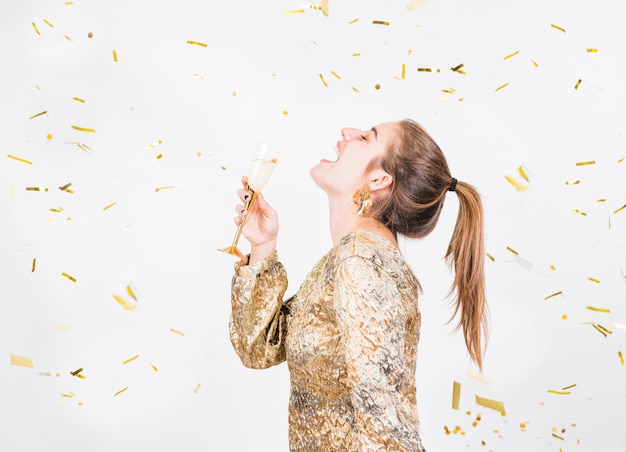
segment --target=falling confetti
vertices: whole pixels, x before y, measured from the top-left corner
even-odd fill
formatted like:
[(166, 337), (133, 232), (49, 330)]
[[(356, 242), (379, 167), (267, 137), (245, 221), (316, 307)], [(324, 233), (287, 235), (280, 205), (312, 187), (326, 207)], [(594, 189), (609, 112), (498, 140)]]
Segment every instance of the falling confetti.
[(374, 20), (373, 19), (372, 24), (388, 26), (391, 24), (387, 21), (378, 20)]
[(420, 67), (422, 68), (417, 68), (417, 71), (420, 72), (435, 72), (439, 73), (440, 71), (440, 69), (436, 68), (432, 68)]
[(47, 110), (45, 111), (43, 111), (31, 116), (29, 119), (31, 119), (31, 120), (37, 117), (47, 114)]
[(31, 273), (35, 272), (36, 268), (36, 258), (33, 258), (32, 263), (31, 269)]
[(7, 157), (17, 161), (31, 165), (32, 165), (32, 162), (28, 160), (14, 156), (10, 154), (7, 154)]
[(32, 368), (34, 367), (31, 359), (30, 358), (17, 355), (10, 353), (10, 364), (12, 365), (24, 367)]
[(505, 179), (517, 190), (515, 191), (523, 192), (527, 192), (530, 187), (530, 185), (524, 184), (512, 177), (507, 175), (504, 175)]
[(460, 397), (461, 385), (459, 382), (455, 381), (453, 383), (452, 408), (458, 411), (459, 407)]
[(495, 89), (495, 92), (497, 92), (502, 89), (509, 85), (509, 82), (507, 82), (502, 85), (501, 85)]
[(120, 296), (113, 293), (113, 297), (125, 310), (129, 311), (133, 311), (137, 308), (138, 304), (136, 303), (132, 303), (126, 300)]
[(332, 75), (336, 77), (337, 79), (341, 79), (341, 77), (334, 71), (330, 71)]
[(490, 253), (486, 253), (486, 255), (492, 262), (496, 262), (495, 261), (494, 255), (493, 257)]
[(319, 74), (319, 76), (321, 80), (324, 85), (324, 86), (328, 87), (328, 85), (324, 78), (323, 74)]
[(574, 88), (576, 91), (579, 87), (582, 81), (581, 79), (578, 79), (574, 86)]
[(34, 23), (36, 22), (32, 22), (32, 25), (34, 29), (37, 34), (37, 35), (41, 35), (40, 31), (38, 29), (36, 24)]
[(73, 96), (75, 97), (71, 97), (73, 98), (71, 99), (81, 103), (85, 103), (85, 100), (81, 98), (77, 97)]
[(118, 57), (117, 53), (115, 49), (112, 50), (112, 51), (114, 62), (118, 62)]
[(174, 333), (184, 337), (185, 336), (184, 333), (181, 332), (173, 328), (170, 328), (170, 331)]
[(503, 402), (481, 397), (477, 395), (475, 395), (476, 401), (478, 405), (498, 411), (503, 415), (505, 415), (505, 411)]
[(146, 150), (153, 149), (158, 146), (162, 144), (164, 142), (160, 139), (148, 145), (144, 148)]
[(197, 394), (201, 386), (201, 384), (197, 384), (197, 385), (194, 390), (194, 394)]
[(103, 211), (105, 211), (114, 206), (118, 203), (116, 202), (114, 202), (108, 205), (103, 208)]
[(168, 186), (163, 186), (155, 188), (155, 191), (158, 192), (162, 190), (172, 189), (175, 187), (172, 185), (166, 185)]
[(572, 209), (572, 212), (576, 213), (582, 216), (587, 216), (587, 213), (578, 209)]
[(188, 39), (187, 44), (192, 45), (203, 47), (207, 47), (209, 46), (205, 43), (191, 40), (189, 40)]
[(557, 25), (553, 24), (551, 24), (551, 27), (560, 31), (564, 33), (566, 33), (566, 30), (563, 28)]
[(607, 308), (600, 308), (592, 306), (587, 305), (586, 308), (587, 309), (595, 312), (606, 313), (611, 313), (611, 310)]
[(47, 20), (48, 19), (43, 19), (43, 22), (51, 28), (54, 28), (54, 25)]
[(71, 281), (75, 283), (77, 280), (76, 278), (68, 274), (69, 273), (62, 272), (62, 276), (63, 276)]
[(572, 393), (570, 391), (556, 390), (548, 389), (547, 392), (552, 394), (561, 395), (568, 395)]
[(71, 128), (78, 131), (90, 133), (94, 133), (96, 132), (95, 129), (91, 128), (81, 127), (75, 125), (71, 125)]
[(519, 54), (521, 52), (518, 50), (502, 58), (505, 60), (509, 59)]
[[(601, 281), (597, 279), (592, 277), (587, 277), (587, 281), (588, 280), (595, 283), (599, 284), (600, 282)], [(588, 307), (588, 308), (592, 309), (589, 307)]]
[(139, 355), (136, 355), (122, 362), (122, 364), (126, 365), (127, 364), (139, 358)]
[(321, 9), (324, 16), (328, 17), (329, 15), (329, 0), (322, 0), (321, 3)]
[(621, 365), (624, 366), (625, 363), (623, 355), (620, 349), (618, 352), (618, 356), (620, 360)]
[(571, 181), (566, 181), (565, 184), (569, 186), (570, 185), (578, 185), (580, 182), (580, 180), (575, 180)]
[(126, 391), (129, 387), (127, 386), (123, 388), (118, 391), (114, 394), (114, 397)]
[(544, 300), (547, 300), (554, 297), (562, 294), (562, 291), (558, 291), (558, 292), (552, 294), (547, 296), (547, 297), (544, 298)]
[(613, 214), (617, 214), (618, 213), (626, 208), (626, 204), (623, 205), (614, 211), (613, 210)]

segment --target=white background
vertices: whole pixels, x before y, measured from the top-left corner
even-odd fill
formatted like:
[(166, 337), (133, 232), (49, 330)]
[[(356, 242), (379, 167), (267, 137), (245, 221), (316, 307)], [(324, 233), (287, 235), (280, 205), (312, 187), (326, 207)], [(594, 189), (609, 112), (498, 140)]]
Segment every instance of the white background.
[[(620, 1), (495, 1), (431, 0), (409, 12), (406, 1), (331, 1), (329, 18), (314, 8), (288, 15), (304, 5), (293, 0), (220, 2), (212, 1), (3, 1), (0, 16), (2, 68), (0, 97), (0, 451), (214, 451), (287, 451), (288, 372), (285, 364), (262, 372), (244, 369), (230, 346), (227, 329), (233, 257), (215, 251), (232, 240), (235, 195), (254, 140), (267, 136), (285, 149), (264, 196), (278, 209), (282, 225), (278, 252), (290, 275), (289, 295), (294, 292), (310, 267), (330, 246), (325, 198), (307, 176), (310, 167), (331, 153), (342, 126), (368, 128), (377, 123), (410, 117), (422, 123), (444, 149), (455, 177), (474, 184), (484, 196), (488, 251), (495, 261), (486, 260), (491, 321), (491, 333), (482, 382), (475, 378), (461, 337), (447, 321), (452, 312), (444, 299), (452, 278), (442, 260), (457, 211), (456, 197), (449, 196), (438, 229), (424, 241), (400, 243), (425, 290), (420, 302), (423, 320), (417, 375), (422, 438), (428, 451), (560, 451), (618, 452), (626, 450), (626, 370), (617, 352), (626, 353), (626, 212), (625, 155), (625, 7)], [(504, 402), (506, 416), (476, 404), (475, 395)], [(129, 284), (137, 294), (136, 310), (124, 310), (112, 295), (126, 297)], [(460, 410), (451, 409), (452, 382), (461, 382)], [(34, 368), (10, 365), (10, 354), (31, 358)], [(519, 192), (504, 177), (511, 176), (529, 188)], [(605, 338), (591, 323), (613, 331)], [(573, 385), (567, 395), (548, 393)], [(76, 131), (71, 125), (95, 129), (95, 133)], [(522, 180), (518, 167), (524, 167), (530, 182)], [(591, 311), (587, 306), (610, 309), (610, 313)], [(81, 367), (84, 380), (69, 374)], [(418, 72), (418, 68), (439, 68), (440, 72)], [(464, 74), (450, 70), (462, 63)], [(73, 194), (58, 189), (69, 183)]]

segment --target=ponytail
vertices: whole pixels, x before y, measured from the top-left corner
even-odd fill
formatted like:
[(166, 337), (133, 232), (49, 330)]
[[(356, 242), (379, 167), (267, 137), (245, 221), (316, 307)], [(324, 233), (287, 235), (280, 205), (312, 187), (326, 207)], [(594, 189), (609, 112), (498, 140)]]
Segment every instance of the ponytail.
[(479, 193), (472, 185), (458, 181), (453, 191), (457, 193), (459, 200), (459, 210), (452, 237), (447, 250), (445, 258), (448, 264), (455, 274), (454, 279), (449, 295), (453, 299), (454, 311), (451, 320), (459, 313), (460, 317), (457, 327), (462, 329), (467, 349), (471, 358), (482, 371), (482, 361), (487, 335), (487, 311), (484, 266), (484, 236), (483, 211)]

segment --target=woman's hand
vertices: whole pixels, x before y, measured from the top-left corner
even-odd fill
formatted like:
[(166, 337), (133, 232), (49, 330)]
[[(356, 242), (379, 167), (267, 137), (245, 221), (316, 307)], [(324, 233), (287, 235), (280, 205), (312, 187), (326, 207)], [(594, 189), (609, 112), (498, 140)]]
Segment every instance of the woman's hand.
[(243, 188), (238, 191), (238, 197), (244, 204), (238, 204), (235, 209), (239, 215), (235, 218), (235, 222), (238, 226), (243, 220), (245, 222), (242, 232), (243, 236), (251, 243), (251, 250), (249, 264), (252, 264), (273, 254), (276, 248), (277, 235), (279, 230), (279, 225), (277, 212), (267, 203), (261, 194), (256, 197), (255, 201), (246, 213), (244, 203), (249, 202), (253, 193), (247, 189), (248, 185), (248, 180), (247, 176), (243, 176), (241, 181)]

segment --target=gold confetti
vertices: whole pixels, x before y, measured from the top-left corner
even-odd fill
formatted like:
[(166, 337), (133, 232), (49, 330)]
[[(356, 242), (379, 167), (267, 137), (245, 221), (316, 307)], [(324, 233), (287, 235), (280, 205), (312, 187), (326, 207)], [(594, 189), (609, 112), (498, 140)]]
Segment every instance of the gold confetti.
[(606, 334), (613, 334), (613, 332), (599, 324), (593, 324), (594, 327), (601, 332), (604, 332), (606, 337)]
[(539, 66), (537, 62), (533, 60), (531, 60), (531, 61), (535, 67), (538, 67)]
[(288, 10), (283, 13), (287, 14), (294, 14), (303, 13), (306, 11), (303, 9), (300, 9), (296, 10)]
[(78, 369), (69, 373), (73, 376), (78, 376), (83, 370), (82, 366), (81, 368)]
[(115, 294), (112, 294), (113, 298), (126, 310), (130, 311), (134, 311), (137, 308), (138, 304), (132, 304), (120, 296)]
[(32, 368), (34, 367), (31, 359), (30, 358), (17, 355), (10, 353), (10, 364), (12, 365), (24, 367)]
[(319, 74), (319, 76), (321, 80), (324, 85), (324, 86), (328, 87), (328, 85), (324, 78), (323, 74)]
[(158, 369), (155, 365), (151, 364), (152, 369), (156, 372), (158, 371)]
[(64, 397), (68, 398), (72, 398), (76, 396), (77, 395), (72, 392), (68, 393), (62, 393), (61, 396)]
[(75, 125), (71, 125), (71, 128), (76, 130), (78, 131), (90, 133), (95, 133), (95, 129), (91, 128), (80, 127)]
[(507, 175), (504, 175), (505, 179), (517, 190), (515, 191), (526, 192), (531, 187), (528, 185), (523, 184), (515, 179)]
[(519, 255), (519, 253), (515, 250), (507, 246), (506, 249), (510, 252), (516, 255)]
[(337, 79), (341, 79), (341, 77), (334, 71), (330, 71), (332, 75), (336, 77)]
[(587, 213), (578, 209), (572, 209), (572, 212), (580, 214), (582, 216), (587, 216)]
[(112, 50), (112, 51), (114, 62), (118, 62), (118, 57), (117, 53), (115, 49)]
[(127, 285), (126, 288), (127, 293), (136, 301), (137, 301), (137, 297), (134, 292), (134, 291), (131, 286), (132, 285)]
[(174, 333), (179, 335), (184, 336), (184, 333), (181, 332), (173, 328), (170, 328), (170, 331)]
[(42, 191), (47, 192), (48, 190), (48, 188), (44, 187), (26, 187), (26, 191)]
[(154, 160), (159, 160), (164, 156), (161, 154), (157, 154), (159, 155), (155, 156)]
[(114, 394), (114, 397), (126, 391), (129, 387), (127, 386), (118, 391)]
[(624, 205), (620, 207), (613, 212), (613, 214), (617, 214), (618, 213), (626, 208), (626, 204), (624, 204)]
[(580, 182), (580, 180), (576, 180), (572, 181), (566, 181), (565, 184), (569, 186), (570, 185), (578, 185)]
[(476, 402), (478, 405), (498, 411), (503, 415), (505, 415), (505, 411), (503, 402), (481, 397), (476, 394)]
[(563, 32), (564, 33), (566, 33), (566, 30), (563, 28), (557, 25), (553, 24), (551, 24), (551, 27)]
[(509, 85), (509, 82), (506, 82), (506, 83), (496, 88), (495, 91), (496, 92), (504, 88)]
[(54, 28), (54, 25), (47, 20), (48, 19), (43, 19), (43, 22), (51, 28)]
[(36, 269), (36, 258), (33, 258), (32, 262), (31, 273), (33, 273)]
[(605, 198), (599, 198), (601, 199), (597, 199), (596, 202), (601, 203), (605, 202), (608, 200)]
[(558, 292), (552, 294), (547, 296), (547, 297), (544, 298), (544, 300), (547, 300), (551, 298), (562, 294), (562, 291), (558, 291)]
[(357, 18), (353, 19), (353, 20), (349, 22), (349, 24), (353, 24), (359, 21), (359, 18)]
[(597, 53), (598, 51), (598, 49), (596, 48), (587, 48), (586, 51), (588, 53)]
[(565, 390), (570, 389), (577, 386), (577, 384), (573, 384), (571, 385), (570, 385), (566, 387), (562, 388), (562, 390)]
[(550, 269), (554, 271), (556, 271), (556, 267), (554, 265), (550, 265)]
[(51, 134), (49, 134), (45, 137), (49, 140), (51, 140), (53, 137), (53, 135)]
[(43, 111), (41, 112), (31, 116), (29, 119), (31, 120), (37, 117), (47, 114), (47, 111)]
[(378, 90), (382, 87), (381, 86), (380, 84), (376, 84), (375, 87), (376, 90)]
[(595, 312), (606, 313), (611, 313), (611, 310), (607, 308), (600, 308), (592, 306), (587, 305), (586, 307), (587, 309)]
[(453, 383), (452, 408), (453, 409), (458, 410), (459, 408), (461, 385), (459, 382), (455, 381)]
[(440, 71), (440, 69), (436, 68), (418, 68), (417, 71), (420, 72), (435, 72), (439, 73)]
[(73, 190), (69, 190), (69, 187), (73, 184), (70, 182), (62, 186), (57, 187), (62, 191), (65, 191), (71, 194), (74, 194), (74, 192)]
[(50, 208), (49, 210), (56, 213), (61, 213), (64, 209), (62, 207), (58, 207), (56, 208)]
[(588, 280), (595, 283), (599, 284), (600, 282), (601, 281), (597, 279), (592, 277), (587, 277), (587, 281)]
[(114, 202), (108, 205), (103, 208), (103, 211), (105, 211), (112, 207), (116, 205), (117, 202)]
[(441, 91), (445, 93), (452, 94), (456, 91), (454, 88), (449, 88), (451, 89), (442, 89)]
[(375, 20), (373, 20), (372, 23), (373, 24), (389, 26), (391, 24), (387, 21)]
[(622, 350), (618, 350), (618, 356), (620, 360), (622, 366), (624, 366), (625, 363), (623, 355), (621, 351)]
[(75, 3), (72, 1), (67, 1), (66, 0), (65, 5), (72, 5)]
[(465, 65), (462, 63), (454, 67), (450, 68), (453, 72), (457, 72), (461, 74), (466, 75), (466, 72), (461, 70), (461, 68)]
[(89, 32), (87, 36), (90, 40), (93, 36), (93, 33), (91, 32)]
[(547, 392), (550, 393), (558, 395), (568, 395), (572, 393), (569, 391), (561, 391), (549, 389), (548, 388)]
[(146, 150), (153, 149), (159, 145), (163, 143), (163, 141), (159, 139), (159, 140), (156, 141), (150, 144), (144, 148)]
[(567, 316), (568, 315), (564, 314), (561, 316), (562, 320), (567, 320)]
[(73, 282), (76, 282), (77, 280), (76, 278), (64, 272), (62, 272), (62, 276), (66, 277), (68, 279)]
[(329, 0), (323, 0), (321, 1), (321, 5), (320, 7), (324, 16), (328, 17), (329, 15)]
[(582, 81), (581, 79), (578, 79), (574, 86), (574, 88), (576, 91), (579, 87)]
[(41, 35), (40, 31), (38, 29), (36, 24), (34, 23), (36, 22), (32, 22), (32, 25), (34, 29), (38, 35)]
[(81, 103), (85, 103), (85, 100), (81, 98), (73, 96), (72, 99), (73, 100), (74, 100)]
[(555, 434), (556, 433), (552, 433), (552, 436), (560, 440), (564, 440), (564, 438), (560, 436)]
[(174, 187), (173, 185), (169, 185), (167, 186), (163, 186), (155, 188), (155, 191), (158, 192), (162, 190), (171, 189), (175, 188)]
[(431, 0), (413, 0), (407, 4), (406, 7), (407, 11), (411, 12), (412, 11), (419, 7), (424, 5), (430, 1)]
[(66, 35), (64, 35), (65, 39), (69, 41), (73, 41), (72, 38)]
[(359, 93), (361, 92), (355, 87), (352, 87), (352, 90), (358, 94)]
[(505, 60), (509, 59), (519, 54), (520, 53), (519, 49), (518, 51), (516, 51), (508, 55), (503, 58)]
[(622, 163), (625, 159), (626, 161), (626, 156), (624, 157), (623, 157), (619, 159), (618, 158), (618, 163)]
[(529, 179), (529, 178), (523, 166), (521, 166), (518, 168), (518, 172), (522, 178), (528, 182), (530, 182)]
[(197, 385), (194, 390), (194, 394), (197, 394), (201, 386), (201, 384), (197, 384)]
[(403, 63), (401, 69), (401, 79), (403, 79), (404, 80), (406, 76), (406, 64)]
[(10, 154), (7, 154), (7, 157), (17, 161), (22, 162), (27, 164), (32, 165), (32, 162), (28, 160), (14, 156)]
[(486, 253), (487, 257), (493, 262), (495, 262), (495, 258), (489, 253)]
[(200, 42), (191, 40), (189, 40), (188, 39), (187, 44), (192, 45), (194, 45), (207, 48), (209, 46), (205, 43)]
[(137, 359), (138, 359), (139, 355), (136, 355), (122, 362), (122, 364), (126, 365), (127, 364)]

